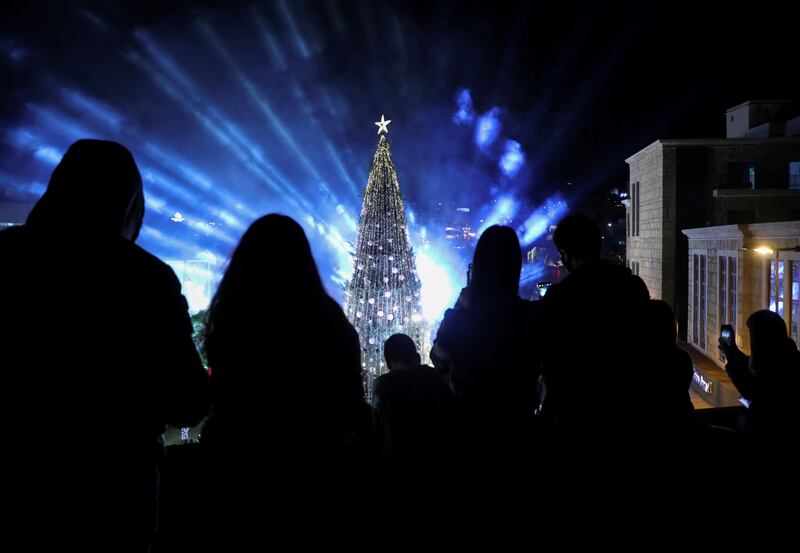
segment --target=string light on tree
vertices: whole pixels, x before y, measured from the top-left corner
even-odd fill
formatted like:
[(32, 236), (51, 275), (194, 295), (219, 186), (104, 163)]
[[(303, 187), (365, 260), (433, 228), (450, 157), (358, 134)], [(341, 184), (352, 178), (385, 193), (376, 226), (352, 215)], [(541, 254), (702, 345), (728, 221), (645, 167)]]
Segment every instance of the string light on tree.
[(406, 222), (404, 206), (396, 171), (391, 158), (390, 146), (387, 138), (389, 121), (382, 115), (381, 120), (374, 123), (378, 127), (379, 141), (371, 164), (360, 217), (358, 234), (354, 256), (354, 274), (346, 288), (346, 313), (359, 334), (363, 352), (362, 363), (366, 372), (367, 390), (371, 393), (373, 379), (386, 371), (382, 351), (383, 342), (391, 335), (400, 332), (412, 337), (423, 356), (427, 351), (427, 324), (421, 315), (420, 284)]

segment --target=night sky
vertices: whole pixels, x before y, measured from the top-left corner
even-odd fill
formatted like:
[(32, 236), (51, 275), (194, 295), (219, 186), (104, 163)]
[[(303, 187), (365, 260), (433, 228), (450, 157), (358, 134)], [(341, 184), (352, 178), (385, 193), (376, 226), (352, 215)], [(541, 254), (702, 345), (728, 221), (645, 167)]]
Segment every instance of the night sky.
[[(435, 217), (437, 205), (471, 207), (471, 215), (486, 222), (513, 220), (522, 237), (536, 238), (531, 225), (561, 212), (542, 207), (560, 198), (572, 205), (594, 190), (627, 185), (625, 158), (656, 139), (724, 136), (724, 109), (749, 99), (800, 98), (796, 12), (789, 13), (789, 2), (760, 2), (747, 7), (698, 8), (702, 2), (453, 2), (287, 0), (276, 2), (94, 2), (3, 2), (0, 31), (0, 201), (33, 202), (41, 194), (54, 165), (69, 144), (82, 136), (114, 139), (130, 148), (142, 169), (148, 206), (141, 245), (165, 258), (227, 257), (246, 226), (257, 216), (270, 211), (286, 212), (304, 223), (330, 288), (337, 288), (348, 272), (347, 242), (354, 242), (361, 195), (377, 139), (375, 121), (385, 114), (399, 179), (417, 234)], [(440, 247), (436, 228), (428, 229), (431, 259), (451, 280), (459, 279), (464, 263)]]

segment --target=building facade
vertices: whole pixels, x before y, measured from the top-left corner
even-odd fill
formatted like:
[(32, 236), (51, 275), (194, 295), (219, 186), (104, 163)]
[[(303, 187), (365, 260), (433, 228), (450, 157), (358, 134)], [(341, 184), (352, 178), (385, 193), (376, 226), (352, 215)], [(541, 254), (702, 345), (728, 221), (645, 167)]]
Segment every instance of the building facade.
[[(800, 346), (800, 251), (792, 251), (800, 248), (800, 220), (788, 222), (717, 226), (683, 230), (683, 234), (688, 238), (687, 294), (689, 299), (687, 307), (689, 324), (687, 343), (723, 368), (725, 363), (718, 350), (717, 345), (721, 324), (729, 324), (734, 327), (737, 345), (746, 353), (750, 353), (750, 340), (745, 321), (753, 312), (764, 309), (776, 310), (783, 317), (793, 341)], [(769, 247), (774, 253), (759, 253), (756, 248)]]
[(786, 110), (786, 102), (747, 102), (727, 111), (728, 135), (725, 139), (690, 139), (658, 140), (627, 159), (630, 171), (629, 196), (626, 206), (626, 258), (628, 266), (645, 281), (653, 298), (661, 299), (670, 304), (678, 317), (680, 338), (687, 340), (691, 321), (689, 309), (689, 244), (681, 230), (800, 220), (800, 118), (777, 120)]

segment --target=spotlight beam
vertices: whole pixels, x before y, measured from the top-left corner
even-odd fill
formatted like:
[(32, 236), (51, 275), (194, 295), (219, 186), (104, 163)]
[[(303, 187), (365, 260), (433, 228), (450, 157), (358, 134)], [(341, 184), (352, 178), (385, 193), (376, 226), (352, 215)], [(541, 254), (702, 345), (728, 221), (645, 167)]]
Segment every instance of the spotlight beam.
[[(138, 55), (134, 55), (133, 60), (144, 64), (145, 68), (168, 95), (172, 96), (182, 107), (194, 104), (190, 112), (201, 121), (208, 131), (225, 145), (251, 169), (253, 160), (262, 170), (256, 174), (262, 178), (268, 174), (267, 182), (277, 192), (285, 196), (293, 196), (299, 208), (311, 209), (310, 203), (275, 167), (264, 158), (260, 148), (242, 133), (232, 122), (197, 94), (198, 87), (186, 74), (155, 42), (147, 33), (138, 32), (137, 37), (153, 61), (163, 68), (167, 73), (160, 72)], [(241, 78), (247, 80), (233, 60), (207, 25), (201, 22), (201, 27), (218, 50), (234, 67), (234, 71), (239, 71)], [(185, 91), (181, 92), (167, 82), (170, 77)], [(290, 145), (300, 151), (289, 135)], [(321, 180), (315, 170), (311, 167), (316, 179)], [(254, 94), (258, 97), (253, 85), (248, 81)], [(308, 167), (310, 162), (303, 157)], [(281, 127), (287, 136), (287, 131)], [(205, 110), (207, 114), (201, 113)]]
[(268, 28), (262, 17), (254, 7), (250, 12), (252, 20), (258, 29), (262, 37), (265, 46), (272, 59), (274, 65), (281, 71), (285, 71), (287, 67), (286, 59), (279, 45), (275, 39), (272, 32)]
[[(227, 149), (252, 173), (262, 182), (278, 194), (284, 196), (288, 193), (291, 197), (299, 194), (291, 194), (292, 190), (287, 190), (277, 182), (261, 168), (265, 163), (264, 159), (255, 158), (239, 145), (237, 139), (213, 121), (211, 117), (202, 113), (200, 108), (192, 108), (192, 99), (183, 94), (169, 82), (168, 77), (139, 55), (131, 52), (129, 59), (140, 67), (144, 72), (148, 74), (159, 89), (174, 100), (194, 117), (208, 133)], [(286, 197), (285, 199), (299, 206), (296, 199)]]
[(306, 43), (306, 42), (299, 31), (297, 24), (289, 8), (284, 0), (279, 0), (278, 4), (283, 16), (287, 23), (295, 40), (295, 44), (301, 56), (305, 58), (309, 58), (310, 52)]
[(217, 36), (207, 23), (201, 21), (200, 26), (218, 53), (225, 61), (251, 99), (265, 117), (273, 129), (293, 152), (316, 181), (322, 180), (319, 173), (297, 144), (286, 127), (267, 101), (263, 97), (250, 79), (246, 76), (230, 53), (221, 42)]

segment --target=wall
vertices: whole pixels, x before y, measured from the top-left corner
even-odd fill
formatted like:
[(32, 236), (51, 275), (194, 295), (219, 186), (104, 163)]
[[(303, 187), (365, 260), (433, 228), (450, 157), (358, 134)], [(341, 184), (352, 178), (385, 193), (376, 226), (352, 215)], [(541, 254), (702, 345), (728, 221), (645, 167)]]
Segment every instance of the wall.
[[(789, 248), (800, 246), (800, 221), (768, 223), (749, 225), (731, 225), (684, 230), (688, 238), (687, 274), (688, 278), (687, 324), (692, 323), (694, 307), (691, 302), (694, 295), (693, 268), (693, 253), (704, 253), (707, 258), (706, 349), (702, 350), (693, 343), (691, 331), (686, 341), (720, 366), (724, 366), (719, 357), (716, 346), (719, 329), (718, 307), (719, 303), (719, 274), (718, 259), (720, 255), (731, 255), (737, 258), (737, 313), (736, 324), (737, 344), (746, 353), (750, 353), (750, 341), (746, 323), (748, 317), (754, 312), (768, 307), (767, 292), (768, 283), (767, 264), (774, 256), (764, 256), (752, 250), (756, 247), (765, 244), (778, 248)], [(796, 253), (787, 253), (782, 255), (783, 260), (800, 257)], [(787, 309), (784, 318), (789, 319)]]
[[(639, 182), (640, 236), (628, 236), (626, 243), (626, 258), (629, 263), (634, 261), (639, 262), (639, 274), (646, 284), (652, 298), (668, 301), (673, 298), (665, 298), (663, 291), (663, 240), (664, 230), (663, 226), (664, 198), (664, 159), (662, 147), (659, 143), (654, 143), (638, 153), (628, 160), (630, 171), (630, 183)], [(633, 212), (631, 206), (625, 211), (631, 219), (631, 228), (633, 225)], [(667, 176), (672, 179), (668, 171)]]

